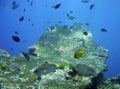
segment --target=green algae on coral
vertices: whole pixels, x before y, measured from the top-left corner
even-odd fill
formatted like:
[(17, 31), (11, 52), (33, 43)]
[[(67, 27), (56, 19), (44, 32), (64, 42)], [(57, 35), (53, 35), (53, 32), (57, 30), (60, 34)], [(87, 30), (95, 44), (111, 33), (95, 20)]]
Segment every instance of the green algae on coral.
[(63, 70), (64, 70), (65, 66), (65, 64), (63, 63), (61, 64), (60, 64), (59, 68)]
[(9, 65), (8, 64), (8, 63), (3, 61), (1, 64), (1, 70), (5, 70), (5, 66)]

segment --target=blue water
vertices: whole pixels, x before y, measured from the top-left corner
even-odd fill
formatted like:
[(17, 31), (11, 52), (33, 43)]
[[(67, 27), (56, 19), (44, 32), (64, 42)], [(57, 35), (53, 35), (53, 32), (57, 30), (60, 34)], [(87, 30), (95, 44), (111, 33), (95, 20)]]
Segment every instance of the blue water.
[[(71, 25), (75, 22), (80, 22), (83, 24), (91, 31), (96, 42), (109, 50), (109, 56), (106, 62), (108, 65), (109, 70), (103, 74), (107, 77), (111, 77), (115, 76), (120, 73), (120, 49), (119, 44), (120, 46), (120, 40), (119, 38), (120, 32), (119, 28), (120, 24), (120, 5), (119, 7), (120, 0), (89, 0), (89, 2), (88, 3), (84, 3), (80, 0), (0, 0), (0, 48), (3, 49), (7, 50), (11, 55), (17, 54), (21, 52), (27, 52), (27, 47), (34, 44), (45, 31), (48, 27), (53, 25), (56, 24), (62, 25), (66, 25), (70, 26)], [(12, 39), (12, 35), (16, 35), (20, 37), (20, 42), (16, 42)], [(18, 8), (17, 8), (13, 10), (12, 7), (12, 3), (13, 1), (17, 1)], [(52, 8), (53, 5), (57, 4), (61, 2), (61, 6), (57, 9)], [(66, 14), (68, 14), (67, 13), (75, 17), (75, 19), (71, 20), (69, 20)], [(23, 21), (19, 21), (20, 16), (24, 16), (24, 20)], [(101, 28), (105, 28), (108, 32), (101, 32)], [(90, 11), (89, 7), (93, 4), (94, 4), (94, 6)], [(85, 23), (89, 23), (89, 27), (85, 25)], [(62, 24), (57, 22), (62, 21)], [(32, 1), (33, 3), (34, 4), (30, 5)], [(73, 12), (70, 14), (70, 10), (71, 11)], [(31, 19), (30, 20), (30, 21), (27, 20)], [(24, 11), (25, 8), (25, 13)]]

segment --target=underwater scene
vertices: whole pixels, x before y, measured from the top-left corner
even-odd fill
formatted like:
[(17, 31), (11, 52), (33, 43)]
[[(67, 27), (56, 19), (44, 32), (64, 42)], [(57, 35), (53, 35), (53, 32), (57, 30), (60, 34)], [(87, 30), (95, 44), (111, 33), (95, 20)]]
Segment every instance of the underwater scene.
[(120, 32), (119, 28), (120, 24), (120, 0), (0, 0), (0, 89), (120, 89), (120, 38), (119, 36)]

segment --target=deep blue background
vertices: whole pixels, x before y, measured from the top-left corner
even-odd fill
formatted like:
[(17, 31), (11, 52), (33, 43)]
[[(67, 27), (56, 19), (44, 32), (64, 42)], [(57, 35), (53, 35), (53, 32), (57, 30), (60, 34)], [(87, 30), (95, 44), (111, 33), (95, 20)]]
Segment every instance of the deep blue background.
[[(19, 5), (18, 9), (12, 10), (12, 1), (14, 0), (0, 0), (0, 48), (3, 49), (7, 50), (11, 55), (17, 54), (24, 51), (27, 52), (27, 47), (34, 44), (49, 26), (51, 26), (55, 24), (66, 25), (73, 25), (71, 24), (77, 21), (77, 22), (81, 22), (82, 24), (89, 23), (90, 25), (86, 27), (91, 31), (96, 42), (109, 50), (109, 56), (106, 63), (108, 64), (109, 71), (108, 69), (108, 71), (104, 73), (106, 77), (111, 77), (117, 75), (120, 71), (120, 46), (119, 48), (120, 42), (120, 38), (119, 40), (120, 34), (120, 5), (120, 0), (89, 0), (89, 3), (84, 3), (80, 1), (82, 0), (29, 0), (30, 2), (27, 2), (27, 0), (16, 0)], [(18, 42), (18, 43), (12, 40), (12, 35), (16, 34), (13, 32), (17, 31), (19, 33), (15, 35), (18, 35), (22, 41)], [(66, 13), (70, 13), (68, 12), (73, 11), (71, 15), (75, 17), (75, 19), (70, 21), (66, 15)], [(54, 5), (59, 3), (61, 3), (61, 4), (60, 8), (56, 9), (52, 8), (53, 4)], [(109, 31), (105, 32), (101, 32), (101, 28), (105, 28)], [(24, 16), (24, 21), (20, 22), (19, 19), (22, 16)], [(91, 11), (89, 8), (91, 4), (95, 5)], [(33, 5), (31, 7), (31, 4), (30, 6), (31, 1), (33, 1)], [(26, 11), (24, 12), (23, 10), (25, 7)], [(62, 21), (62, 23), (58, 23), (58, 21)], [(27, 20), (30, 19), (30, 21)], [(34, 26), (31, 25), (34, 24)]]

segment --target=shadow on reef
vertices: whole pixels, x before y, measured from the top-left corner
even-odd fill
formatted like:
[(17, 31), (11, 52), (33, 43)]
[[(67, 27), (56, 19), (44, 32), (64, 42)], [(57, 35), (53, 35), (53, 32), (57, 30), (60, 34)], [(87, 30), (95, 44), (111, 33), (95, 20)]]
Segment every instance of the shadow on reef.
[(104, 77), (102, 73), (101, 73), (96, 76), (92, 78), (92, 83), (86, 88), (84, 89), (99, 89), (97, 87), (101, 82), (102, 81), (104, 80)]
[(120, 74), (115, 77), (109, 78), (104, 78), (103, 74), (101, 73), (99, 74), (97, 74), (99, 75), (93, 78), (92, 79), (92, 84), (86, 88), (84, 89), (120, 89)]
[(11, 56), (7, 56), (10, 55), (6, 52), (2, 50), (0, 50), (0, 79), (1, 89), (17, 89), (15, 88), (22, 89), (119, 89), (120, 86), (118, 82), (119, 82), (119, 75), (117, 78), (111, 79), (107, 79), (103, 77), (102, 72), (106, 70), (107, 69), (107, 65), (105, 63), (108, 56), (108, 50), (101, 46), (95, 43), (95, 42), (90, 31), (82, 25), (79, 23), (74, 23), (69, 29), (66, 25), (64, 26), (60, 26), (56, 25), (49, 27), (46, 31), (40, 38), (35, 45), (28, 47), (28, 53), (23, 52), (17, 55)]

